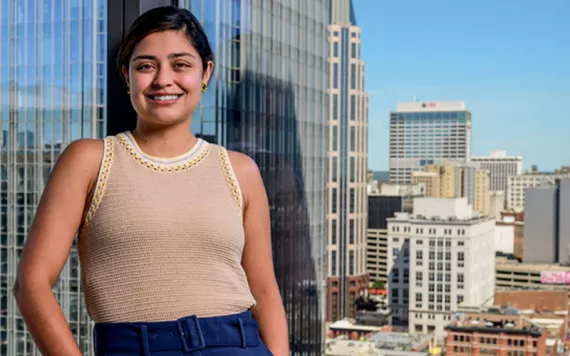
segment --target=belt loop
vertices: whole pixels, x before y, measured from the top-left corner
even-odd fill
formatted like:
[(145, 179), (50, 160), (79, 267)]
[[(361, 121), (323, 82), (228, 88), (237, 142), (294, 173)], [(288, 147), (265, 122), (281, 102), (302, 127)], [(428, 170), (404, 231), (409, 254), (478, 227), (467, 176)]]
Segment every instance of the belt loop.
[(241, 318), (238, 318), (237, 320), (240, 331), (242, 344), (241, 346), (242, 348), (246, 348), (247, 347), (245, 331), (243, 323)]
[(143, 355), (146, 356), (151, 356), (148, 341), (147, 327), (146, 325), (142, 325), (140, 326), (141, 330), (141, 336), (142, 340), (141, 340), (143, 351)]

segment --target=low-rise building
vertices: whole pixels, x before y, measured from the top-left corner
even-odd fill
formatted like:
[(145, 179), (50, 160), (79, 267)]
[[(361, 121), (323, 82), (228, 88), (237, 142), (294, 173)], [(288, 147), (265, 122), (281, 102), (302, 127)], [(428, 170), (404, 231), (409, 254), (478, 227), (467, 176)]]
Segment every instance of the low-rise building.
[(451, 323), (447, 326), (446, 355), (525, 355), (547, 356), (546, 346), (547, 330), (532, 322), (521, 314), (517, 309), (509, 308), (490, 307), (478, 309), (460, 309), (453, 317)]

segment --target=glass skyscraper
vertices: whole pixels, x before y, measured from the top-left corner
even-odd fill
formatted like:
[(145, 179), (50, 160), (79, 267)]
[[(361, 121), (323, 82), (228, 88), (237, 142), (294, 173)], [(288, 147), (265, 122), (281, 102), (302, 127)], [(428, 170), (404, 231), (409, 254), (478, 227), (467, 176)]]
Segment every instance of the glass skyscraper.
[[(276, 273), (289, 320), (292, 354), (321, 355), (324, 348), (327, 183), (328, 49), (329, 0), (180, 0), (178, 6), (190, 8), (203, 23), (216, 55), (216, 67), (214, 76), (193, 121), (193, 132), (206, 139), (249, 154), (260, 167), (270, 201), (273, 250)], [(0, 195), (1, 220), (0, 231), (2, 258), (1, 276), (0, 355), (39, 355), (19, 313), (11, 291), (15, 280), (17, 263), (32, 219), (49, 174), (63, 148), (74, 140), (85, 137), (100, 138), (107, 133), (107, 116), (117, 118), (116, 112), (107, 114), (108, 47), (107, 16), (109, 0), (1, 0), (0, 5), (0, 157), (1, 176)], [(77, 254), (74, 247), (54, 291), (79, 345), (86, 356), (92, 348), (92, 324), (84, 308)], [(131, 13), (131, 2), (122, 10)], [(148, 6), (153, 1), (138, 1)]]
[(215, 52), (217, 62), (214, 76), (198, 110), (193, 117), (193, 131), (206, 139), (247, 154), (255, 160), (260, 168), (270, 201), (273, 250), (276, 273), (288, 317), (292, 352), (296, 355), (321, 355), (323, 350), (325, 313), (327, 180), (328, 58), (328, 29), (330, 4), (328, 0), (180, 0), (180, 5), (190, 9), (203, 23)]
[(466, 110), (465, 103), (461, 101), (437, 101), (435, 102), (420, 102), (398, 103), (397, 111), (390, 113), (390, 181), (397, 183), (410, 183), (413, 172), (424, 170), (424, 166), (428, 164), (443, 164), (447, 161), (464, 162), (469, 162), (471, 158), (471, 126), (472, 120), (471, 113)]
[[(0, 5), (0, 162), (1, 171), (0, 192), (1, 307), (0, 322), (0, 355), (39, 355), (19, 313), (11, 291), (14, 284), (17, 264), (32, 219), (48, 176), (62, 149), (73, 140), (85, 137), (101, 137), (104, 130), (105, 107), (106, 9), (107, 0), (1, 0)], [(68, 261), (54, 290), (55, 294), (84, 354), (90, 354), (91, 325), (83, 304), (79, 276), (77, 252), (73, 247)]]

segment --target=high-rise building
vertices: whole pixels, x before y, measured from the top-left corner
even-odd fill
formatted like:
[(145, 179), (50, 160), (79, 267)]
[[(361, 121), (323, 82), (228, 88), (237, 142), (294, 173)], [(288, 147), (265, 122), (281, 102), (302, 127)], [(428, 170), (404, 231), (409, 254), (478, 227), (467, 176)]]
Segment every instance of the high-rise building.
[(466, 110), (465, 103), (460, 101), (438, 101), (436, 102), (421, 102), (399, 103), (396, 111), (390, 114), (390, 181), (398, 183), (410, 183), (413, 171), (423, 171), (426, 164), (440, 164), (446, 161), (469, 162), (471, 155), (471, 113)]
[(477, 215), (465, 198), (415, 198), (412, 215), (403, 212), (388, 220), (388, 246), (389, 300), (393, 313), (393, 324), (407, 324), (410, 332), (420, 332), (435, 333), (439, 337), (443, 335), (445, 325), (450, 322), (452, 312), (460, 305), (479, 306), (492, 303), (495, 283), (494, 276), (495, 261), (494, 240), (494, 219)]
[(506, 151), (494, 151), (488, 156), (482, 156), (472, 157), (471, 161), (478, 164), (480, 168), (488, 169), (490, 173), (490, 191), (502, 191), (506, 193), (509, 176), (512, 176), (522, 174), (522, 157), (518, 156), (507, 156)]
[[(19, 313), (11, 291), (15, 281), (17, 264), (34, 215), (49, 174), (64, 147), (74, 140), (85, 137), (97, 138), (104, 135), (105, 97), (106, 25), (107, 0), (63, 1), (32, 1), (0, 1), (0, 130), (3, 136), (0, 148), (0, 207), (1, 275), (0, 355), (39, 355)], [(84, 307), (78, 267), (78, 255), (74, 245), (54, 291), (77, 342), (84, 353), (89, 355), (91, 348), (91, 323)]]
[(556, 185), (551, 187), (531, 188), (526, 190), (526, 207), (524, 217), (525, 228), (524, 245), (524, 261), (534, 263), (557, 263), (570, 266), (570, 222), (568, 218), (570, 214), (570, 178), (565, 179), (557, 180)]
[[(276, 275), (287, 314), (292, 354), (297, 355), (321, 355), (324, 347), (324, 327), (326, 294), (327, 192), (328, 93), (329, 25), (330, 2), (326, 0), (303, 1), (263, 0), (240, 1), (230, 0), (182, 0), (179, 5), (190, 9), (203, 24), (215, 53), (217, 62), (213, 77), (199, 107), (193, 117), (192, 131), (204, 139), (224, 145), (228, 148), (246, 153), (254, 159), (259, 166), (266, 188), (270, 204), (273, 253)], [(357, 187), (366, 193), (366, 166), (358, 162), (363, 184)], [(361, 192), (354, 191), (354, 207), (362, 203)], [(348, 208), (348, 201), (339, 194), (339, 205)]]
[(527, 189), (539, 187), (551, 187), (555, 186), (557, 180), (565, 178), (570, 178), (570, 173), (542, 173), (534, 172), (532, 173), (524, 173), (519, 175), (509, 176), (507, 185), (506, 198), (507, 209), (516, 211), (517, 212), (521, 212), (525, 210), (525, 193)]
[(331, 138), (329, 148), (329, 236), (328, 253), (329, 259), (327, 320), (333, 321), (347, 317), (354, 317), (356, 312), (355, 300), (369, 287), (366, 266), (367, 184), (367, 125), (368, 98), (364, 90), (364, 62), (360, 59), (361, 47), (361, 29), (357, 26), (351, 0), (333, 0), (331, 4), (331, 23), (329, 27), (329, 61), (330, 69), (329, 92), (330, 111), (329, 122), (329, 133)]

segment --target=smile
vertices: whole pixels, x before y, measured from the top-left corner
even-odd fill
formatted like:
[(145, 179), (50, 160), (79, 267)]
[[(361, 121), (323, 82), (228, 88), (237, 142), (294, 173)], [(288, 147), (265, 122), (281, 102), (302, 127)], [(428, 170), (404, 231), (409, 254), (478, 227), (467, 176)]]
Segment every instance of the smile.
[(168, 104), (174, 102), (183, 95), (179, 94), (173, 94), (171, 95), (147, 95), (146, 97), (150, 99), (151, 101), (162, 104)]

